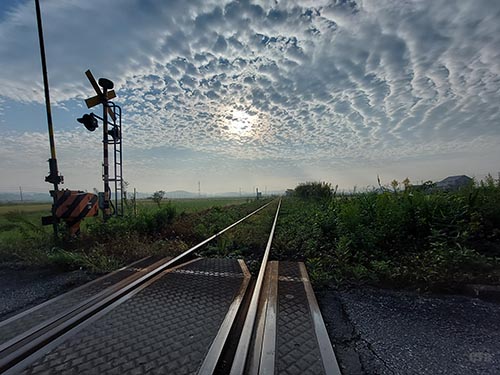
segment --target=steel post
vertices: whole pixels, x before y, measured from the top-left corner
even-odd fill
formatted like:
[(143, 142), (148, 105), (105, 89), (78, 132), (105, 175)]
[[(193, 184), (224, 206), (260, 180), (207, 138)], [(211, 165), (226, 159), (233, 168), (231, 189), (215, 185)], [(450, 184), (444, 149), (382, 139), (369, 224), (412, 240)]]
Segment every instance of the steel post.
[(109, 174), (109, 164), (108, 141), (108, 109), (107, 92), (107, 88), (103, 86), (103, 96), (102, 100), (103, 110), (103, 169), (104, 191), (104, 214), (103, 214), (105, 221), (110, 215), (110, 199)]
[(52, 212), (54, 236), (58, 237), (58, 225), (55, 213), (56, 208), (55, 205), (57, 199), (56, 194), (58, 190), (58, 185), (62, 182), (62, 178), (59, 174), (57, 163), (53, 128), (50, 101), (48, 75), (47, 70), (43, 34), (43, 30), (39, 0), (35, 0), (35, 4), (37, 21), (38, 33), (41, 59), (43, 79), (44, 83), (44, 90), (49, 138), (51, 158), (48, 160), (49, 164), (49, 176), (45, 177), (45, 181), (53, 184), (53, 190), (51, 194), (53, 198)]

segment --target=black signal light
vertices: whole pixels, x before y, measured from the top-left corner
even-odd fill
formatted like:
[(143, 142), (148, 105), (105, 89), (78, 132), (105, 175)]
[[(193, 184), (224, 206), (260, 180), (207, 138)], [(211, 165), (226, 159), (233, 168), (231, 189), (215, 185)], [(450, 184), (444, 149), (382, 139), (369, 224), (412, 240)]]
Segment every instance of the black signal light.
[(98, 123), (97, 120), (92, 113), (90, 114), (85, 114), (80, 118), (77, 119), (77, 121), (83, 124), (87, 130), (91, 131), (92, 133), (98, 127)]

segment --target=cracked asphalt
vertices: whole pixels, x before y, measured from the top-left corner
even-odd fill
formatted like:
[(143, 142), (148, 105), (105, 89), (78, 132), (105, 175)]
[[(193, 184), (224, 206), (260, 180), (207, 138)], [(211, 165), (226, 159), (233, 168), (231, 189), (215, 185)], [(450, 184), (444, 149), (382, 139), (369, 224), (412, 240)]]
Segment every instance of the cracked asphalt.
[(500, 375), (500, 304), (463, 296), (441, 295), (421, 295), (417, 293), (364, 287), (345, 291), (328, 290), (317, 293), (319, 303), (341, 368), (344, 375), (357, 374), (494, 374)]

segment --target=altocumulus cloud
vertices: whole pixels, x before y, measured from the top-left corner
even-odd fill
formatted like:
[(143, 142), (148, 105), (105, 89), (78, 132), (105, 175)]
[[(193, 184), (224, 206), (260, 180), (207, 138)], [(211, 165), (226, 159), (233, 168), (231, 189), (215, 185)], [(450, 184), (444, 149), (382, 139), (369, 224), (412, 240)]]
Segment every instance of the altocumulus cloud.
[[(286, 168), (320, 165), (325, 169), (366, 167), (399, 161), (406, 163), (460, 153), (466, 160), (468, 153), (492, 151), (500, 139), (498, 104), (500, 100), (500, 1), (339, 0), (335, 1), (157, 1), (122, 0), (53, 1), (43, 1), (44, 21), (53, 96), (57, 106), (62, 106), (90, 95), (82, 73), (88, 66), (114, 80), (126, 115), (127, 146), (135, 157), (161, 158), (161, 151), (169, 148), (190, 150), (194, 158), (184, 158), (192, 168), (197, 162), (196, 157), (217, 160), (228, 158), (249, 165), (254, 161), (270, 169), (274, 162)], [(43, 101), (33, 7), (30, 1), (9, 10), (0, 23), (0, 109), (9, 101), (28, 103)], [(46, 146), (39, 134), (21, 134), (7, 123), (1, 142), (13, 142), (28, 150), (27, 157), (37, 157)], [(63, 151), (71, 158), (72, 143), (82, 144), (89, 139), (80, 129), (61, 133)], [(1, 156), (10, 164), (13, 151), (5, 147)], [(237, 166), (229, 163), (227, 170)]]

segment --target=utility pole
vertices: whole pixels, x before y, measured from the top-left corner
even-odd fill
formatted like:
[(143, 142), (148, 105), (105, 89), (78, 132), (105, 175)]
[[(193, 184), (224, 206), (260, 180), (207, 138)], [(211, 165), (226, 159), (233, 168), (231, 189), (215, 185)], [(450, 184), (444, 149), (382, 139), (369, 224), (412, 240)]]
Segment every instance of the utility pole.
[(49, 160), (49, 176), (45, 177), (45, 181), (53, 184), (53, 190), (49, 192), (53, 198), (52, 213), (52, 223), (55, 237), (57, 238), (58, 234), (58, 224), (56, 216), (56, 199), (57, 201), (56, 192), (59, 190), (58, 185), (63, 183), (63, 177), (59, 175), (56, 154), (52, 118), (50, 102), (49, 86), (45, 52), (41, 14), (39, 0), (35, 0), (35, 4), (37, 21), (38, 32), (40, 51), (44, 88), (44, 92), (47, 118), (50, 149), (51, 156)]
[(137, 207), (136, 198), (137, 200), (136, 195), (136, 189), (134, 186), (134, 216), (137, 216)]

